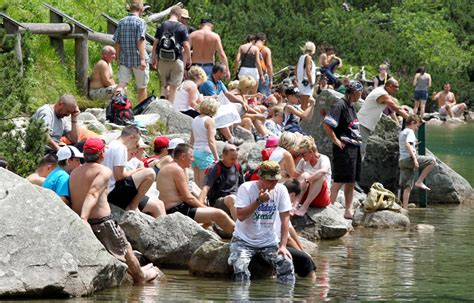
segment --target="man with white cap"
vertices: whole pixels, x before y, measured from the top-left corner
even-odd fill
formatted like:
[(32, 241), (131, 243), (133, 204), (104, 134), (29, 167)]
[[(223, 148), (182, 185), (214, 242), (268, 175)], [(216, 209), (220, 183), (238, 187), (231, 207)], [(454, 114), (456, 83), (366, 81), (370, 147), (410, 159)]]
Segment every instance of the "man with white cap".
[(43, 183), (43, 187), (50, 189), (56, 193), (69, 207), (70, 202), (69, 198), (70, 196), (69, 187), (69, 175), (75, 168), (79, 167), (81, 163), (80, 161), (83, 157), (83, 155), (76, 147), (67, 145), (62, 147), (58, 150), (56, 154), (58, 159), (58, 165), (55, 169), (50, 172)]

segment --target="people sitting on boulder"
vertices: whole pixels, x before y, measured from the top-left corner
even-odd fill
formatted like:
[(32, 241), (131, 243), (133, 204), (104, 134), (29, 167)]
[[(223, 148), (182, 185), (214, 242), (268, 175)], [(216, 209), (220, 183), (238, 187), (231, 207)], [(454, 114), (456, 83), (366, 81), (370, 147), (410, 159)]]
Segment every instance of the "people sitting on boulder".
[(399, 92), (399, 84), (397, 80), (393, 78), (391, 78), (386, 81), (384, 86), (377, 87), (368, 95), (357, 114), (359, 121), (360, 133), (362, 142), (361, 149), (362, 160), (364, 160), (366, 153), (366, 148), (370, 135), (375, 129), (382, 116), (383, 111), (387, 106), (405, 119), (408, 117), (408, 114), (403, 110), (394, 97)]
[[(290, 212), (292, 208), (288, 191), (284, 185), (277, 182), (281, 179), (279, 164), (274, 161), (265, 161), (260, 165), (259, 180), (246, 182), (240, 186), (237, 193), (235, 206), (238, 218), (230, 245), (230, 255), (227, 262), (233, 266), (235, 281), (246, 282), (250, 280), (249, 262), (254, 255), (258, 254), (275, 268), (278, 282), (292, 285), (295, 281), (294, 269), (291, 259), (291, 255), (287, 248)], [(278, 215), (281, 222), (280, 233), (281, 237), (279, 240), (274, 223)]]
[(332, 176), (333, 182), (331, 186), (331, 196), (330, 194), (331, 203), (335, 203), (340, 188), (344, 185), (345, 209), (344, 217), (352, 220), (353, 214), (352, 206), (355, 183), (360, 180), (361, 162), (361, 156), (360, 152), (361, 138), (359, 131), (359, 124), (355, 107), (353, 104), (359, 100), (364, 86), (358, 81), (351, 80), (349, 85), (347, 86), (345, 95), (332, 104), (330, 112), (325, 117), (323, 121), (323, 126), (326, 133), (329, 138), (333, 143), (332, 149), (333, 159), (333, 167)]
[(111, 65), (116, 56), (116, 52), (114, 47), (108, 45), (104, 47), (103, 46), (101, 59), (96, 63), (94, 67), (91, 75), (89, 79), (89, 97), (93, 99), (109, 101), (115, 92), (117, 85), (113, 78), (113, 70)]
[(451, 92), (451, 83), (445, 83), (443, 87), (443, 91), (437, 93), (433, 93), (432, 99), (437, 101), (439, 108), (439, 112), (441, 116), (445, 116), (449, 115), (450, 118), (458, 117), (462, 116), (467, 107), (465, 103), (461, 103), (457, 104), (455, 96), (453, 92)]
[(81, 165), (81, 160), (83, 157), (83, 155), (76, 147), (67, 145), (62, 147), (58, 150), (56, 154), (58, 161), (58, 166), (51, 171), (45, 179), (42, 185), (42, 187), (50, 189), (56, 193), (66, 205), (70, 205), (69, 177), (69, 174), (75, 169)]
[(274, 149), (269, 158), (269, 160), (275, 161), (279, 164), (279, 168), (283, 180), (291, 178), (297, 178), (298, 176), (295, 167), (295, 161), (292, 152), (295, 152), (295, 149), (299, 141), (298, 136), (294, 133), (288, 132), (284, 132), (281, 136), (279, 140), (278, 146)]
[(215, 134), (216, 134), (213, 116), (216, 114), (220, 104), (214, 99), (210, 98), (203, 101), (199, 107), (200, 115), (195, 118), (192, 123), (192, 131), (190, 140), (190, 144), (193, 146), (194, 154), (193, 168), (194, 172), (194, 179), (197, 185), (202, 188), (204, 181), (205, 170), (212, 166), (215, 161), (218, 161), (219, 158), (216, 145)]
[(319, 57), (320, 72), (328, 78), (328, 84), (332, 85), (334, 88), (338, 88), (340, 84), (334, 74), (335, 68), (342, 68), (342, 59), (336, 56), (333, 47), (329, 46), (325, 48), (325, 50)]
[[(289, 232), (287, 244), (287, 248), (290, 253), (292, 257), (292, 261), (296, 275), (297, 273), (299, 277), (304, 277), (312, 279), (314, 281), (316, 278), (316, 266), (312, 258), (309, 254), (305, 252), (303, 245), (300, 241), (297, 233), (290, 221), (289, 222)], [(287, 189), (292, 205), (299, 203), (297, 198), (301, 193), (301, 189), (299, 181), (295, 179), (292, 179), (285, 182), (284, 185)], [(278, 239), (281, 239), (280, 228), (281, 224), (280, 217), (276, 215), (275, 226), (275, 230), (277, 231)]]
[(300, 93), (297, 87), (289, 87), (285, 92), (286, 96), (287, 94), (288, 101), (284, 109), (285, 116), (284, 125), (284, 130), (295, 133), (306, 134), (300, 125), (301, 120), (310, 120), (312, 117), (314, 109), (315, 101), (313, 98), (308, 99), (309, 104), (307, 108), (303, 111), (300, 105)]
[(141, 284), (153, 280), (159, 275), (159, 269), (151, 264), (141, 267), (139, 262), (133, 252), (132, 248), (120, 226), (113, 220), (109, 204), (107, 199), (109, 179), (113, 177), (113, 172), (108, 168), (100, 164), (104, 159), (104, 152), (105, 146), (103, 141), (98, 138), (91, 138), (86, 141), (84, 147), (84, 156), (85, 164), (73, 171), (70, 177), (70, 189), (71, 207), (81, 218), (107, 250), (112, 255), (128, 265), (128, 270), (136, 284)]
[(178, 145), (175, 149), (173, 155), (174, 162), (162, 167), (157, 177), (157, 188), (160, 192), (160, 199), (164, 202), (167, 214), (171, 214), (177, 212), (189, 217), (198, 223), (207, 224), (215, 222), (225, 233), (229, 234), (233, 232), (234, 228), (234, 222), (223, 210), (207, 206), (203, 203), (190, 192), (188, 184), (188, 179), (184, 169), (191, 167), (193, 160), (193, 148), (188, 144), (184, 143)]
[[(31, 118), (44, 120), (44, 124), (47, 130), (47, 140), (46, 153), (56, 152), (60, 147), (59, 143), (62, 136), (66, 136), (73, 144), (78, 142), (78, 136), (77, 117), (80, 112), (74, 96), (67, 94), (61, 96), (55, 104), (46, 104), (40, 107)], [(65, 117), (71, 116), (70, 123)]]
[(283, 131), (284, 114), (284, 110), (283, 107), (274, 106), (273, 108), (272, 106), (272, 113), (271, 117), (266, 119), (264, 126), (268, 131), (269, 135), (279, 137), (282, 135)]
[[(399, 141), (399, 148), (400, 186), (403, 190), (403, 208), (407, 209), (409, 201), (410, 194), (414, 184), (415, 187), (426, 191), (432, 190), (423, 183), (428, 174), (432, 171), (436, 164), (435, 158), (428, 156), (417, 155), (417, 139), (415, 133), (422, 122), (420, 117), (416, 115), (410, 115), (405, 122), (405, 129), (400, 132)], [(417, 170), (421, 170), (419, 177), (415, 180)]]
[(199, 199), (203, 204), (206, 204), (206, 197), (210, 206), (224, 209), (228, 213), (229, 213), (235, 221), (237, 217), (234, 204), (235, 202), (235, 196), (239, 187), (243, 182), (242, 168), (238, 162), (239, 150), (235, 145), (227, 144), (223, 147), (222, 160), (216, 163), (210, 168), (206, 174), (203, 187), (200, 194)]
[(140, 168), (128, 171), (124, 170), (127, 162), (128, 150), (136, 147), (140, 137), (140, 131), (136, 126), (130, 125), (124, 127), (119, 138), (111, 142), (105, 151), (103, 165), (107, 166), (114, 173), (110, 179), (108, 190), (108, 201), (113, 204), (125, 210), (139, 210), (143, 212), (155, 215), (159, 213), (159, 206), (156, 202), (145, 195), (155, 180), (155, 171), (151, 168)]
[(203, 99), (199, 92), (198, 87), (206, 81), (207, 81), (207, 76), (203, 69), (199, 66), (192, 66), (188, 72), (188, 79), (182, 82), (177, 89), (176, 95), (174, 103), (174, 108), (184, 114), (194, 118), (200, 115), (197, 109), (198, 105), (202, 102)]
[(326, 155), (320, 154), (312, 137), (305, 136), (298, 145), (297, 150), (302, 155), (302, 159), (298, 163), (296, 167), (296, 172), (300, 175), (302, 194), (298, 197), (300, 206), (295, 209), (294, 214), (298, 216), (304, 216), (310, 206), (317, 208), (324, 208), (330, 205), (331, 167), (330, 159)]
[(56, 154), (47, 154), (42, 158), (38, 164), (36, 171), (25, 178), (31, 183), (40, 186), (42, 186), (44, 181), (50, 172), (54, 170), (57, 167), (58, 161)]

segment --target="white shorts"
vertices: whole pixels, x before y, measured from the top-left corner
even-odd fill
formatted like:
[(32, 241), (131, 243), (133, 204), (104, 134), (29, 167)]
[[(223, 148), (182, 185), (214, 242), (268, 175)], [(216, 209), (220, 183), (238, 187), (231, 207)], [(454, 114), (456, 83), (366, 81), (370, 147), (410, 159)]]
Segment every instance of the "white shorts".
[(311, 85), (304, 86), (301, 82), (298, 81), (298, 85), (297, 86), (299, 90), (301, 95), (308, 96), (312, 96), (313, 94), (313, 89)]
[[(462, 105), (460, 104), (456, 104), (453, 106), (451, 106), (451, 111), (454, 115), (458, 116), (462, 110)], [(446, 107), (444, 104), (439, 110), (440, 115), (444, 116), (448, 115), (448, 113), (446, 109)]]
[(89, 91), (89, 94), (90, 98), (96, 100), (100, 100), (109, 101), (111, 98), (117, 87), (117, 85), (115, 85), (111, 86), (102, 88), (98, 88), (94, 89), (92, 87)]
[(148, 63), (147, 65), (144, 71), (143, 71), (136, 67), (127, 67), (123, 65), (120, 65), (118, 77), (120, 83), (129, 84), (127, 83), (131, 80), (132, 74), (135, 76), (136, 86), (139, 89), (146, 88), (148, 84), (149, 80), (149, 68)]
[(258, 69), (256, 68), (241, 67), (238, 75), (239, 79), (244, 76), (249, 76), (253, 78), (257, 83), (258, 85), (259, 80), (259, 76)]

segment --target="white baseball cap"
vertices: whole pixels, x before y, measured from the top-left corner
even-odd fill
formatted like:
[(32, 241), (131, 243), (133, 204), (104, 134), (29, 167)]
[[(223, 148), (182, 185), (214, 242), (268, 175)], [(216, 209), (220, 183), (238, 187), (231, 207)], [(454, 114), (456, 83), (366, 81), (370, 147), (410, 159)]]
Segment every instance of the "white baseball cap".
[(168, 149), (170, 149), (174, 150), (177, 146), (178, 145), (186, 142), (183, 139), (179, 138), (175, 138), (171, 140), (170, 141), (168, 147)]
[(67, 145), (66, 146), (62, 146), (57, 152), (56, 154), (58, 158), (58, 161), (66, 160), (72, 158), (83, 158), (83, 153), (80, 152), (76, 147)]

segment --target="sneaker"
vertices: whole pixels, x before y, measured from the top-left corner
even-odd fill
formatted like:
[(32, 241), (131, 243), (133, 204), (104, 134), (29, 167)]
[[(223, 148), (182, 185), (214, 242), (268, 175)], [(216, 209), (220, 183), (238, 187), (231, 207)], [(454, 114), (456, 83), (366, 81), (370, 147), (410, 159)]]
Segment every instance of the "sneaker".
[(227, 142), (229, 143), (237, 146), (241, 146), (239, 145), (243, 144), (244, 141), (241, 139), (234, 137), (232, 139)]

